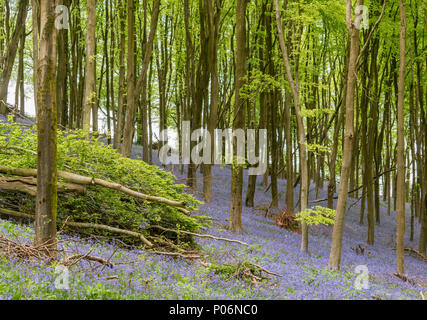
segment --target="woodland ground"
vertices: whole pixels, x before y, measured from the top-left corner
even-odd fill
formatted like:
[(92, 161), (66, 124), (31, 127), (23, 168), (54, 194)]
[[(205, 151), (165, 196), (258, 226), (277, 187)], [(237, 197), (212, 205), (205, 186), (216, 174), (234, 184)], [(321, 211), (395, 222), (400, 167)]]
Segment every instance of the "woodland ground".
[[(385, 202), (381, 207), (381, 224), (376, 226), (375, 246), (366, 245), (367, 225), (359, 225), (360, 202), (347, 211), (343, 242), (341, 271), (333, 272), (327, 268), (331, 239), (332, 227), (319, 226), (310, 228), (309, 255), (300, 252), (300, 234), (277, 227), (271, 217), (264, 217), (260, 208), (269, 206), (270, 193), (265, 193), (259, 176), (255, 198), (256, 209), (244, 207), (242, 216), (243, 234), (237, 235), (226, 231), (231, 180), (230, 168), (215, 166), (213, 170), (213, 202), (201, 206), (200, 212), (213, 218), (213, 226), (204, 232), (217, 236), (240, 240), (249, 243), (249, 247), (234, 243), (197, 238), (196, 240), (205, 256), (204, 260), (217, 266), (247, 261), (257, 264), (282, 276), (269, 276), (269, 280), (254, 284), (225, 272), (218, 272), (196, 261), (156, 255), (133, 249), (124, 249), (115, 244), (100, 240), (84, 240), (62, 234), (60, 248), (72, 248), (82, 253), (92, 250), (90, 254), (109, 259), (115, 265), (111, 268), (97, 266), (84, 261), (70, 269), (68, 290), (55, 289), (55, 266), (47, 266), (40, 262), (26, 262), (0, 256), (0, 299), (372, 299), (372, 295), (386, 299), (421, 299), (420, 290), (426, 295), (427, 275), (426, 263), (409, 255), (405, 256), (406, 274), (419, 285), (404, 282), (392, 274), (396, 271), (395, 240), (395, 225), (396, 215), (393, 210), (388, 217)], [(28, 243), (33, 242), (34, 232), (32, 227), (0, 219), (0, 235)], [(366, 265), (369, 270), (369, 289), (357, 290), (354, 285), (357, 274), (354, 269), (359, 265)], [(279, 179), (280, 203), (283, 206), (286, 181)], [(184, 181), (177, 167), (166, 169), (177, 175), (179, 183)], [(411, 242), (407, 231), (404, 246), (416, 248), (416, 242)], [(135, 146), (132, 158), (141, 158), (140, 149)], [(363, 256), (354, 250), (359, 245), (366, 248)], [(326, 189), (319, 191), (319, 198), (326, 197)], [(314, 185), (310, 190), (310, 199), (314, 199)], [(415, 239), (418, 239), (419, 227), (415, 227)], [(298, 197), (298, 186), (295, 190), (295, 202)], [(158, 160), (154, 151), (153, 158), (158, 165)], [(407, 214), (407, 230), (409, 230), (409, 215)], [(356, 200), (349, 198), (349, 206)], [(198, 174), (200, 189), (202, 177)], [(195, 192), (196, 197), (201, 198), (201, 193)], [(245, 172), (245, 187), (247, 183), (247, 176)]]
[[(343, 240), (342, 265), (340, 272), (334, 272), (327, 269), (332, 227), (319, 226), (310, 228), (310, 253), (306, 255), (300, 252), (300, 234), (279, 228), (271, 218), (264, 217), (258, 209), (244, 208), (242, 219), (244, 235), (232, 234), (226, 230), (228, 211), (230, 182), (230, 168), (214, 167), (213, 172), (214, 202), (201, 206), (201, 212), (215, 219), (212, 227), (205, 232), (218, 236), (236, 239), (249, 243), (249, 248), (238, 244), (207, 239), (197, 239), (206, 261), (219, 265), (241, 261), (251, 261), (283, 276), (269, 276), (270, 280), (255, 285), (226, 273), (219, 273), (197, 262), (150, 254), (137, 250), (120, 249), (113, 243), (97, 240), (74, 241), (79, 239), (60, 234), (63, 248), (73, 248), (83, 253), (93, 250), (91, 254), (109, 259), (112, 255), (113, 268), (101, 268), (84, 261), (70, 270), (68, 291), (55, 289), (55, 267), (34, 262), (30, 263), (0, 257), (0, 299), (372, 299), (372, 295), (388, 299), (421, 299), (419, 291), (426, 291), (426, 287), (410, 284), (394, 276), (395, 264), (394, 237), (395, 211), (388, 217), (385, 206), (381, 208), (381, 224), (376, 226), (375, 246), (366, 246), (366, 226), (358, 225), (359, 204), (353, 206), (347, 214)], [(2, 235), (30, 243), (35, 235), (32, 227), (18, 224), (5, 220), (0, 220), (0, 231)], [(407, 275), (421, 284), (426, 284), (427, 274), (426, 263), (411, 256), (405, 256), (405, 262)], [(356, 276), (355, 269), (356, 265), (366, 265), (370, 271), (369, 289), (361, 291), (354, 288)], [(259, 177), (255, 201), (258, 207), (268, 206), (270, 196), (264, 193)], [(357, 254), (353, 249), (359, 245), (366, 247), (364, 255)], [(279, 180), (280, 191), (284, 193), (286, 181)], [(416, 247), (414, 242), (410, 242), (406, 234), (406, 247)], [(140, 153), (135, 147), (133, 157), (139, 157)], [(321, 190), (319, 197), (326, 196), (326, 190)], [(418, 228), (415, 232), (415, 240), (418, 233)], [(350, 198), (349, 204), (355, 200)]]

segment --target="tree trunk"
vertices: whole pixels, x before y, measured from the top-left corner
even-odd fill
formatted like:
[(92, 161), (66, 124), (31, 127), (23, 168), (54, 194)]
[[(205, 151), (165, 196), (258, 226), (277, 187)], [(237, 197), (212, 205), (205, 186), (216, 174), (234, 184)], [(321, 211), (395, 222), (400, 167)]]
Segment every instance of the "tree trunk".
[(52, 258), (56, 258), (56, 225), (57, 203), (57, 117), (55, 93), (56, 71), (56, 35), (57, 31), (54, 26), (55, 14), (55, 1), (45, 0), (40, 0), (40, 36), (38, 70), (38, 85), (37, 98), (39, 109), (39, 113), (37, 121), (38, 147), (37, 188), (35, 226), (35, 245), (46, 245), (48, 253)]
[(7, 47), (4, 62), (4, 66), (3, 70), (0, 75), (0, 114), (4, 115), (7, 113), (7, 109), (6, 105), (7, 101), (7, 93), (10, 79), (12, 72), (13, 67), (15, 60), (18, 47), (22, 33), (25, 32), (25, 24), (27, 13), (27, 8), (30, 0), (20, 0), (19, 2), (17, 19), (15, 28), (10, 41), (7, 41)]
[[(127, 105), (123, 131), (123, 137), (122, 156), (129, 157), (131, 153), (136, 113), (136, 103), (139, 99), (144, 81), (146, 77), (153, 49), (153, 44), (157, 27), (160, 5), (160, 0), (155, 0), (151, 17), (150, 33), (147, 44), (145, 49), (141, 72), (133, 91), (130, 91), (129, 86), (129, 79), (135, 78), (129, 75), (130, 72), (135, 72), (133, 67), (131, 71), (128, 63), (128, 86)], [(129, 38), (130, 32), (128, 35), (128, 57), (134, 54), (134, 49), (131, 54), (129, 51), (131, 51), (129, 46), (130, 42)], [(133, 19), (128, 21), (134, 23), (134, 12), (133, 15), (132, 13)], [(128, 3), (133, 5), (133, 0), (128, 0)], [(135, 47), (132, 44), (132, 50)]]
[(400, 63), (399, 70), (398, 93), (397, 120), (397, 200), (397, 228), (396, 241), (397, 263), (397, 273), (404, 275), (404, 244), (405, 222), (405, 160), (404, 121), (405, 76), (406, 64), (406, 23), (405, 0), (399, 0), (401, 26), (400, 31)]
[[(300, 112), (301, 112), (299, 92), (297, 85), (293, 78), (288, 54), (283, 32), (280, 15), (280, 9), (278, 0), (274, 0), (276, 12), (276, 22), (281, 50), (285, 67), (287, 80), (290, 86), (293, 97), (298, 129), (298, 139), (300, 154), (300, 170), (301, 182), (300, 201), (301, 213), (307, 209), (308, 201), (308, 173), (307, 152), (305, 143), (305, 133), (304, 122)], [(308, 251), (308, 227), (306, 223), (302, 221), (301, 226), (302, 234), (301, 251), (306, 252)]]
[[(234, 109), (235, 117), (233, 123), (233, 130), (241, 129), (245, 129), (246, 109), (244, 106), (244, 101), (240, 94), (240, 90), (244, 84), (244, 78), (246, 74), (246, 23), (245, 19), (246, 13), (247, 0), (237, 0), (236, 13), (236, 61), (235, 84), (235, 100)], [(232, 168), (232, 177), (230, 209), (230, 220), (229, 227), (232, 232), (241, 233), (242, 229), (241, 221), (242, 207), (243, 166), (236, 162), (237, 148), (237, 138), (234, 136), (233, 143), (233, 150), (234, 154)]]
[(86, 51), (85, 82), (83, 100), (83, 130), (90, 131), (90, 116), (92, 111), (92, 130), (96, 132), (97, 124), (96, 95), (96, 40), (95, 36), (96, 26), (96, 0), (87, 0), (87, 16)]
[[(331, 269), (339, 269), (341, 257), (342, 239), (348, 189), (348, 181), (351, 167), (353, 146), (354, 124), (354, 102), (356, 79), (356, 65), (359, 52), (359, 31), (353, 23), (351, 19), (351, 0), (347, 0), (347, 23), (350, 39), (350, 53), (347, 80), (346, 107), (345, 132), (343, 156), (340, 180), (338, 201), (337, 203), (336, 214), (332, 237), (332, 245), (328, 264)], [(363, 5), (363, 0), (358, 0), (357, 5)]]

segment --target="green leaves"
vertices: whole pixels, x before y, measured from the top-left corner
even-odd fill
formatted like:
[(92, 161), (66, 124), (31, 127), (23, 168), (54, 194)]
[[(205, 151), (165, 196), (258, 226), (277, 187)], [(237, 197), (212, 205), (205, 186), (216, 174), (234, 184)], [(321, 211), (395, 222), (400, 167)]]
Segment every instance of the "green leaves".
[(295, 220), (299, 221), (304, 222), (308, 225), (316, 225), (320, 224), (327, 225), (333, 225), (335, 216), (335, 210), (320, 206), (316, 206), (312, 208), (308, 208), (305, 210), (296, 214), (296, 218)]
[[(58, 133), (58, 170), (65, 171), (119, 183), (139, 192), (185, 202), (190, 210), (196, 210), (200, 203), (191, 195), (184, 193), (185, 185), (175, 183), (175, 176), (155, 166), (148, 165), (142, 161), (125, 158), (109, 146), (100, 137), (88, 139), (88, 134), (80, 130)], [(138, 232), (146, 232), (140, 225), (157, 224), (174, 228), (178, 223), (183, 231), (194, 231), (206, 224), (201, 217), (189, 217), (175, 208), (163, 204), (140, 200), (114, 190), (95, 186), (88, 186), (86, 195), (58, 194), (58, 220), (62, 221), (69, 217), (70, 221), (96, 223), (114, 226)], [(31, 131), (23, 128), (9, 119), (9, 123), (0, 123), (0, 165), (18, 168), (37, 169), (37, 134), (35, 128)], [(29, 196), (19, 197), (20, 205), (29, 213), (34, 212), (35, 204), (35, 199)], [(15, 194), (10, 193), (5, 195), (15, 202), (17, 198)], [(91, 232), (109, 236), (107, 232), (91, 230)], [(8, 149), (8, 146), (19, 147), (15, 149)]]

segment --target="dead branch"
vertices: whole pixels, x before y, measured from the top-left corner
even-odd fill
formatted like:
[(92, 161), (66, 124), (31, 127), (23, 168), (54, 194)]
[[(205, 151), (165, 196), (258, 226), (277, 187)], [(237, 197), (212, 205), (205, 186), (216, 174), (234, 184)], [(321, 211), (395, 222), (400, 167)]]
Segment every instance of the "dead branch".
[(72, 222), (67, 222), (66, 225), (67, 225), (78, 228), (88, 228), (102, 230), (114, 233), (122, 234), (131, 236), (137, 238), (138, 238), (148, 246), (151, 247), (154, 245), (149, 241), (140, 233), (135, 232), (128, 230), (121, 229), (105, 225), (88, 223)]
[[(421, 260), (425, 262), (427, 262), (427, 256), (423, 254), (423, 253), (412, 248), (404, 248), (404, 251), (409, 253), (409, 255), (410, 255)], [(396, 248), (391, 249), (394, 250), (396, 250)]]
[(416, 279), (415, 278), (411, 278), (406, 275), (401, 274), (397, 273), (392, 274), (394, 275), (400, 279), (404, 282), (407, 282), (414, 286), (422, 286), (422, 284), (418, 283)]
[(167, 228), (157, 225), (152, 225), (148, 227), (151, 228), (155, 228), (168, 232), (181, 233), (191, 235), (202, 238), (208, 238), (220, 241), (232, 242), (241, 244), (246, 246), (250, 246), (249, 245), (248, 243), (237, 240), (224, 238), (220, 237), (216, 237), (211, 235), (203, 234), (199, 234), (187, 231), (171, 229)]
[(102, 265), (107, 266), (111, 268), (113, 268), (113, 264), (107, 260), (104, 259), (100, 257), (94, 256), (89, 255), (90, 251), (88, 253), (84, 255), (80, 254), (76, 254), (69, 257), (64, 258), (60, 263), (66, 266), (71, 266), (78, 263), (79, 261), (84, 260), (92, 261), (100, 263)]
[(12, 150), (25, 152), (28, 153), (32, 154), (33, 155), (37, 155), (37, 152), (17, 146), (0, 146), (0, 149)]
[[(135, 232), (99, 224), (86, 223), (74, 222), (70, 222), (66, 221), (64, 224), (72, 227), (79, 228), (88, 228), (102, 230), (114, 233), (122, 234), (138, 238), (148, 246), (152, 248), (153, 244), (145, 238), (142, 234)], [(11, 216), (22, 218), (34, 219), (34, 216), (6, 209), (0, 208), (0, 213)]]
[(268, 274), (280, 277), (281, 277), (283, 276), (279, 274), (268, 270), (254, 263), (251, 263), (252, 265)]
[(170, 252), (152, 251), (148, 251), (146, 252), (151, 253), (161, 255), (173, 256), (180, 257), (188, 259), (199, 259), (203, 257), (202, 255), (194, 254), (190, 254), (175, 252)]

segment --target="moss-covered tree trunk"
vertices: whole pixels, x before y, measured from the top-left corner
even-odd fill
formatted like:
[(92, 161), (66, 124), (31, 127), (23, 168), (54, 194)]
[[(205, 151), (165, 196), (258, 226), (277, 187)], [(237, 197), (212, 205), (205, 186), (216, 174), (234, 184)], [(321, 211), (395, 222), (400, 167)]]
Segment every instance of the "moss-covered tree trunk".
[(38, 70), (37, 101), (39, 112), (37, 121), (38, 137), (37, 159), (38, 163), (37, 170), (37, 190), (36, 205), (35, 228), (35, 245), (40, 245), (44, 244), (49, 254), (54, 258), (56, 257), (56, 225), (57, 203), (57, 121), (56, 98), (56, 41), (57, 31), (54, 26), (55, 18), (55, 1), (47, 0), (40, 0), (40, 39), (38, 57)]

